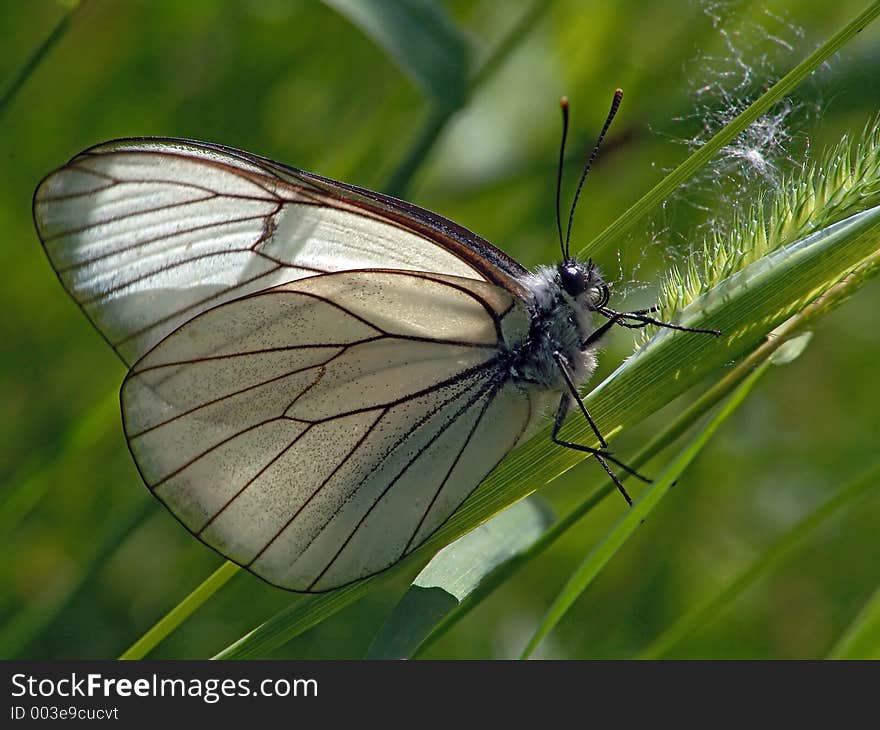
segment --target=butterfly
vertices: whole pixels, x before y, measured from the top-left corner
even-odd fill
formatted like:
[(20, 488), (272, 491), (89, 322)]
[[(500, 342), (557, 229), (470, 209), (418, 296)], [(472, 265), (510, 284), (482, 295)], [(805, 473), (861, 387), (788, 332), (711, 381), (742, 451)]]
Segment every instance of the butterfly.
[[(613, 326), (686, 328), (653, 319), (650, 309), (622, 313), (609, 308), (610, 288), (594, 264), (569, 255), (571, 224), (580, 189), (621, 100), (619, 91), (579, 182), (563, 240), (559, 203), (568, 114), (564, 99), (556, 214), (562, 262), (530, 271), (482, 238), (439, 215), (403, 201), (224, 146), (170, 138), (130, 138), (93, 146), (47, 176), (34, 192), (33, 213), (38, 235), (62, 285), (129, 368), (120, 396), (125, 436), (138, 470), (152, 493), (201, 541), (273, 585), (301, 592), (324, 592), (380, 572), (413, 552), (448, 519), (490, 472), (555, 407), (553, 441), (594, 455), (630, 502), (611, 465), (635, 473), (610, 455), (577, 390), (595, 369), (598, 342)], [(561, 440), (559, 432), (571, 407), (577, 406), (597, 435), (600, 449)]]

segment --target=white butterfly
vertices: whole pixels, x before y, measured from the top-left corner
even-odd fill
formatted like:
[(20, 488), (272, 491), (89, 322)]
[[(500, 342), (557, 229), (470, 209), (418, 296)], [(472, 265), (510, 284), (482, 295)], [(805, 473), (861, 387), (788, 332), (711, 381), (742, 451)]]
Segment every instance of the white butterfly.
[[(135, 462), (151, 492), (200, 540), (272, 584), (297, 591), (324, 592), (389, 568), (424, 542), (540, 419), (550, 401), (557, 401), (554, 441), (595, 454), (622, 489), (606, 460), (627, 468), (605, 452), (558, 440), (558, 432), (572, 401), (589, 417), (576, 389), (594, 371), (597, 340), (615, 323), (636, 328), (655, 321), (644, 311), (620, 314), (608, 308), (609, 289), (594, 266), (570, 258), (565, 241), (562, 264), (532, 273), (486, 241), (443, 217), (399, 200), (331, 180), (231, 148), (185, 140), (143, 138), (108, 142), (81, 153), (41, 182), (34, 196), (34, 217), (41, 240), (62, 284), (130, 369), (121, 390), (124, 430)], [(594, 328), (595, 313), (607, 321)]]

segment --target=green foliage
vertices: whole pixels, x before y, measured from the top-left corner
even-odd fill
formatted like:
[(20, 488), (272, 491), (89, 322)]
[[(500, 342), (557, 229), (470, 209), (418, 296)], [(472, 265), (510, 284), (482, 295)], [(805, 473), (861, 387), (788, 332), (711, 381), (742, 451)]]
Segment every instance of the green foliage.
[(177, 605), (142, 637), (118, 658), (125, 660), (142, 659), (159, 643), (191, 616), (196, 611), (218, 590), (239, 571), (239, 566), (227, 560), (184, 599)]
[(835, 145), (823, 153), (818, 161), (811, 161), (802, 169), (783, 177), (766, 202), (760, 199), (744, 214), (736, 211), (723, 232), (713, 228), (698, 254), (689, 258), (683, 271), (674, 266), (665, 274), (658, 297), (659, 318), (668, 318), (729, 277), (784, 245), (853, 214), (867, 209), (880, 203), (880, 118), (875, 116), (865, 127), (861, 135), (853, 139), (845, 136)]
[(612, 558), (636, 532), (640, 526), (657, 506), (725, 420), (740, 406), (769, 366), (769, 359), (743, 382), (709, 422), (699, 430), (686, 446), (656, 478), (645, 493), (624, 513), (603, 538), (575, 570), (548, 610), (521, 654), (519, 658), (528, 659), (538, 646)]
[(880, 590), (877, 590), (871, 597), (832, 649), (829, 655), (830, 659), (880, 659)]
[(460, 30), (449, 18), (440, 4), (432, 0), (323, 0), (329, 5), (353, 22), (368, 36), (389, 53), (400, 69), (418, 83), (424, 93), (440, 107), (452, 109), (461, 106), (465, 99), (468, 87), (468, 47)]
[[(868, 473), (845, 487), (789, 530), (771, 545), (745, 570), (729, 583), (717, 594), (693, 607), (639, 653), (639, 658), (653, 659), (661, 658), (690, 635), (727, 610), (736, 599), (758, 581), (765, 577), (827, 522), (880, 486), (880, 467), (875, 467)], [(851, 658), (866, 657), (879, 646), (876, 635), (860, 652), (858, 636), (864, 633), (861, 627), (868, 624), (870, 615), (877, 612), (866, 608), (864, 616), (858, 618), (846, 636), (841, 639), (840, 648), (832, 653)]]
[[(0, 653), (59, 657), (115, 655), (153, 625), (124, 656), (343, 656), (424, 654), (445, 657), (514, 656), (569, 580), (542, 649), (545, 656), (634, 656), (694, 604), (718, 606), (700, 614), (701, 630), (671, 647), (673, 656), (811, 657), (876, 655), (877, 599), (859, 607), (876, 587), (871, 558), (880, 504), (866, 491), (859, 511), (838, 509), (837, 531), (813, 530), (783, 565), (773, 556), (832, 490), (866, 467), (876, 450), (880, 396), (871, 369), (880, 351), (862, 312), (877, 308), (875, 286), (848, 300), (878, 272), (877, 123), (853, 141), (846, 137), (869, 116), (877, 59), (865, 49), (877, 30), (870, 28), (843, 55), (831, 56), (880, 10), (880, 4), (787, 2), (786, 15), (805, 30), (786, 64), (795, 68), (730, 127), (679, 166), (678, 121), (692, 111), (687, 62), (699, 45), (710, 60), (726, 52), (716, 29), (695, 3), (667, 23), (668, 9), (660, 0), (583, 11), (579, 4), (536, 2), (518, 9), (492, 2), (333, 3), (356, 27), (319, 4), (173, 3), (81, 4), (74, 17), (50, 1), (0, 10), (9, 41), (0, 57), (2, 141), (8, 173), (0, 184), (0, 219), (7, 234), (0, 261), (12, 274), (3, 290), (3, 402), (0, 520), (7, 560), (0, 568)], [(659, 279), (663, 249), (704, 222), (699, 210), (671, 204), (660, 217), (660, 245), (632, 247), (639, 226), (749, 123), (788, 93), (813, 106), (817, 86), (829, 99), (809, 135), (813, 148), (833, 150), (785, 171), (780, 188), (737, 189), (740, 215), (712, 214), (728, 224), (670, 276), (660, 295), (665, 310), (684, 323), (721, 328), (722, 340), (660, 332), (612, 374), (609, 366), (627, 353), (626, 337), (614, 337), (587, 403), (618, 456), (661, 476), (638, 504), (651, 506), (681, 462), (649, 462), (765, 362), (778, 346), (828, 314), (809, 349), (778, 378), (769, 370), (760, 393), (747, 400), (640, 528), (617, 501), (602, 502), (612, 490), (592, 463), (574, 471), (580, 455), (548, 446), (546, 430), (505, 462), (452, 521), (413, 559), (377, 578), (317, 598), (285, 595), (226, 563), (181, 603), (180, 597), (218, 562), (158, 508), (147, 509), (109, 401), (122, 371), (61, 292), (40, 253), (29, 219), (29, 194), (45, 172), (91, 142), (127, 134), (181, 134), (241, 146), (341, 179), (401, 193), (421, 181), (412, 198), (484, 234), (528, 265), (553, 259), (552, 192), (558, 125), (555, 101), (563, 92), (575, 100), (574, 152), (594, 135), (602, 99), (618, 84), (627, 88), (626, 103), (586, 192), (577, 232), (609, 273), (615, 246), (625, 267), (639, 263), (638, 279)], [(436, 552), (480, 523), (498, 540), (461, 596), (419, 604), (412, 579), (425, 564), (456, 566), (443, 583), (460, 576), (461, 562), (445, 562), (481, 532)], [(542, 530), (503, 530), (507, 504), (552, 481), (542, 492), (563, 517)], [(762, 565), (752, 601), (712, 602), (727, 585), (740, 592), (749, 565)], [(588, 430), (572, 421), (565, 435), (590, 443)], [(738, 10), (759, 24), (770, 17), (757, 7)], [(682, 456), (703, 445), (698, 434), (682, 444)], [(832, 66), (796, 88), (827, 57)], [(689, 405), (687, 391), (700, 383), (707, 389)], [(787, 608), (794, 599), (804, 608), (794, 619)], [(831, 28), (843, 29), (810, 54)]]
[(554, 521), (553, 509), (536, 495), (515, 504), (438, 552), (417, 576), (378, 632), (367, 653), (367, 658), (411, 658), (429, 637), (444, 630), (444, 624), (452, 619), (465, 602), (474, 598), (474, 592), (507, 562), (518, 557), (531, 548)]
[(82, 0), (70, 0), (64, 3), (67, 7), (67, 11), (63, 14), (55, 26), (31, 54), (7, 83), (0, 94), (0, 116), (4, 113), (21, 88), (43, 59), (63, 36), (67, 30), (73, 15), (81, 4)]

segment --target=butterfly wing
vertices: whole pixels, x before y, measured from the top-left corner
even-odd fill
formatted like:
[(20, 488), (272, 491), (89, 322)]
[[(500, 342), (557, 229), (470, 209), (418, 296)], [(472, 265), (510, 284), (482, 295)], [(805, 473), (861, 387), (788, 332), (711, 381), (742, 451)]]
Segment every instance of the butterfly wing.
[(473, 279), (397, 271), (372, 270), (342, 272), (298, 280), (219, 305), (195, 317), (164, 339), (132, 368), (121, 391), (126, 437), (145, 482), (186, 527), (211, 547), (273, 584), (298, 591), (326, 591), (385, 569), (425, 542), (520, 439), (537, 414), (529, 391), (510, 381), (504, 343), (522, 340), (529, 328), (529, 315), (522, 303), (503, 288)]
[(38, 187), (34, 197), (34, 219), (39, 236), (62, 284), (125, 362), (131, 364), (164, 337), (201, 311), (238, 297), (315, 274), (362, 268), (385, 268), (442, 273), (492, 282), (512, 291), (520, 291), (516, 279), (526, 270), (483, 239), (438, 215), (396, 199), (340, 183), (231, 148), (183, 140), (146, 138), (115, 141), (88, 149), (51, 174)]

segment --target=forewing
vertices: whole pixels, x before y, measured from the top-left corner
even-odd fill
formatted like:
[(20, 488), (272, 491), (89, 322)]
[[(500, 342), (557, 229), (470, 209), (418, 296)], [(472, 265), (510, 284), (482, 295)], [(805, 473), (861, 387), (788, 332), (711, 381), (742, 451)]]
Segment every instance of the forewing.
[(388, 268), (439, 273), (486, 280), (514, 289), (521, 267), (478, 236), (437, 215), (394, 199), (306, 173), (231, 148), (173, 139), (131, 139), (101, 145), (82, 153), (43, 180), (34, 196), (34, 220), (44, 248), (63, 285), (126, 363), (131, 364), (161, 339), (201, 311), (246, 294), (316, 274), (362, 268)]
[(525, 335), (529, 314), (508, 292), (491, 284), (470, 279), (393, 271), (356, 271), (306, 278), (212, 308), (180, 327), (135, 364), (122, 388), (125, 433), (143, 478), (159, 499), (201, 540), (275, 585), (299, 591), (325, 591), (386, 569), (427, 539), (522, 436), (535, 414), (527, 394), (509, 381), (502, 344)]

